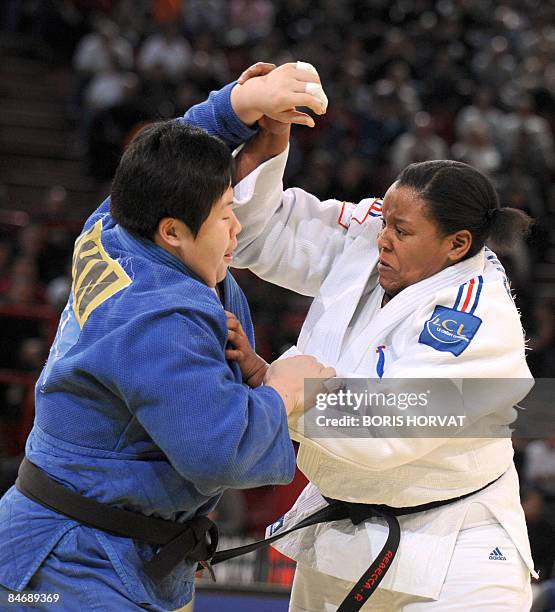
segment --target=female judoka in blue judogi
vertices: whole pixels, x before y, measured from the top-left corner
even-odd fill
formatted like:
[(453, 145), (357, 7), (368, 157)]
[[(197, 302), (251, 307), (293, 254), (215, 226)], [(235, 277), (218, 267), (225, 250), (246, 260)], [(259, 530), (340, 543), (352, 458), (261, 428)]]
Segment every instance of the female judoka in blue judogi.
[[(111, 197), (90, 216), (74, 246), (72, 291), (46, 365), (36, 386), (36, 419), (26, 447), (26, 458), (62, 488), (106, 505), (107, 512), (114, 507), (139, 515), (180, 523), (210, 513), (225, 487), (243, 488), (291, 481), (296, 460), (287, 429), (287, 412), (300, 403), (303, 378), (331, 374), (313, 359), (304, 357), (269, 367), (264, 386), (252, 389), (243, 383), (239, 364), (225, 360), (227, 334), (225, 309), (235, 314), (253, 344), (253, 328), (246, 299), (227, 270), (240, 226), (231, 209), (231, 158), (228, 148), (220, 141), (178, 120), (146, 128), (128, 149), (116, 173)], [(38, 610), (174, 610), (191, 600), (196, 562), (184, 559), (156, 580), (145, 569), (159, 546), (88, 526), (29, 498), (13, 486), (0, 501), (0, 609), (28, 609), (31, 594)], [(253, 134), (235, 113), (230, 103), (232, 85), (219, 92), (219, 116), (209, 118), (231, 147)], [(203, 122), (202, 109), (196, 109), (196, 121)], [(27, 600), (15, 594), (24, 590)]]

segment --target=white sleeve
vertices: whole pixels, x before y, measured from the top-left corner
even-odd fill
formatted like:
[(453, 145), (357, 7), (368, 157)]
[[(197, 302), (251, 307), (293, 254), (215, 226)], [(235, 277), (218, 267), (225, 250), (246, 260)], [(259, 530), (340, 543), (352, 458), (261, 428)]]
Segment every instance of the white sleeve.
[[(234, 210), (243, 228), (238, 237), (238, 246), (234, 254), (234, 268), (248, 268), (261, 278), (268, 281), (307, 296), (315, 296), (338, 256), (342, 253), (347, 242), (355, 233), (349, 231), (349, 219), (357, 206), (334, 199), (322, 201), (298, 188), (283, 190), (282, 178), (287, 158), (287, 150), (264, 163), (234, 187), (235, 203)], [(362, 200), (361, 205), (366, 207), (377, 199)]]

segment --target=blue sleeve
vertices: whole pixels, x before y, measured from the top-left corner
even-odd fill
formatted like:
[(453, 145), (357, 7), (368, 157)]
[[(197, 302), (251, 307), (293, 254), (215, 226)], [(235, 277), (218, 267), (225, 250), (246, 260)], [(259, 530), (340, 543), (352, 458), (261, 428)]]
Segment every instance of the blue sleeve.
[(212, 494), (220, 487), (244, 488), (290, 482), (294, 476), (295, 456), (289, 435), (286, 414), (281, 397), (273, 388), (263, 386), (254, 390), (236, 381), (224, 358), (225, 338), (224, 317), (220, 324), (215, 324), (215, 318), (203, 313), (183, 314), (175, 312), (135, 327), (132, 341), (133, 347), (125, 353), (136, 362), (126, 364), (126, 388), (122, 390), (128, 405), (146, 431), (166, 455), (176, 470), (205, 494)]
[(230, 97), (232, 88), (237, 83), (233, 82), (216, 91), (212, 91), (207, 100), (192, 107), (185, 113), (183, 120), (195, 126), (205, 129), (208, 133), (221, 139), (230, 147), (234, 148), (246, 141), (256, 134), (257, 130), (247, 126), (238, 118), (232, 107)]

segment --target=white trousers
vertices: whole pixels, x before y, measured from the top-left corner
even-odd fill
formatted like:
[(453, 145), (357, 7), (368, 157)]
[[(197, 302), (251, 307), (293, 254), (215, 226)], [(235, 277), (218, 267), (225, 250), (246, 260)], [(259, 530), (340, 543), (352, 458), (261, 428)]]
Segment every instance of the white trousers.
[[(461, 530), (455, 548), (438, 601), (379, 588), (362, 607), (360, 611), (405, 612), (471, 612), (529, 612), (532, 602), (532, 595), (529, 571), (509, 536), (500, 524), (494, 523)], [(303, 565), (298, 564), (293, 584), (289, 612), (335, 612), (354, 584), (319, 572)], [(506, 560), (489, 559), (493, 544), (501, 551)]]

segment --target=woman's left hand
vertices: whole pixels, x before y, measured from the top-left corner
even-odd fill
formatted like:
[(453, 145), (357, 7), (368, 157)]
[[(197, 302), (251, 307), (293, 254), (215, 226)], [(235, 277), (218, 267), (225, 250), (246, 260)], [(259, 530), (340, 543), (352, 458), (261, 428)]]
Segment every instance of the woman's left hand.
[(232, 312), (225, 311), (227, 318), (228, 340), (234, 348), (226, 349), (225, 353), (226, 359), (237, 361), (240, 367), (244, 382), (253, 388), (260, 386), (262, 383), (268, 367), (268, 363), (253, 350), (240, 322)]

